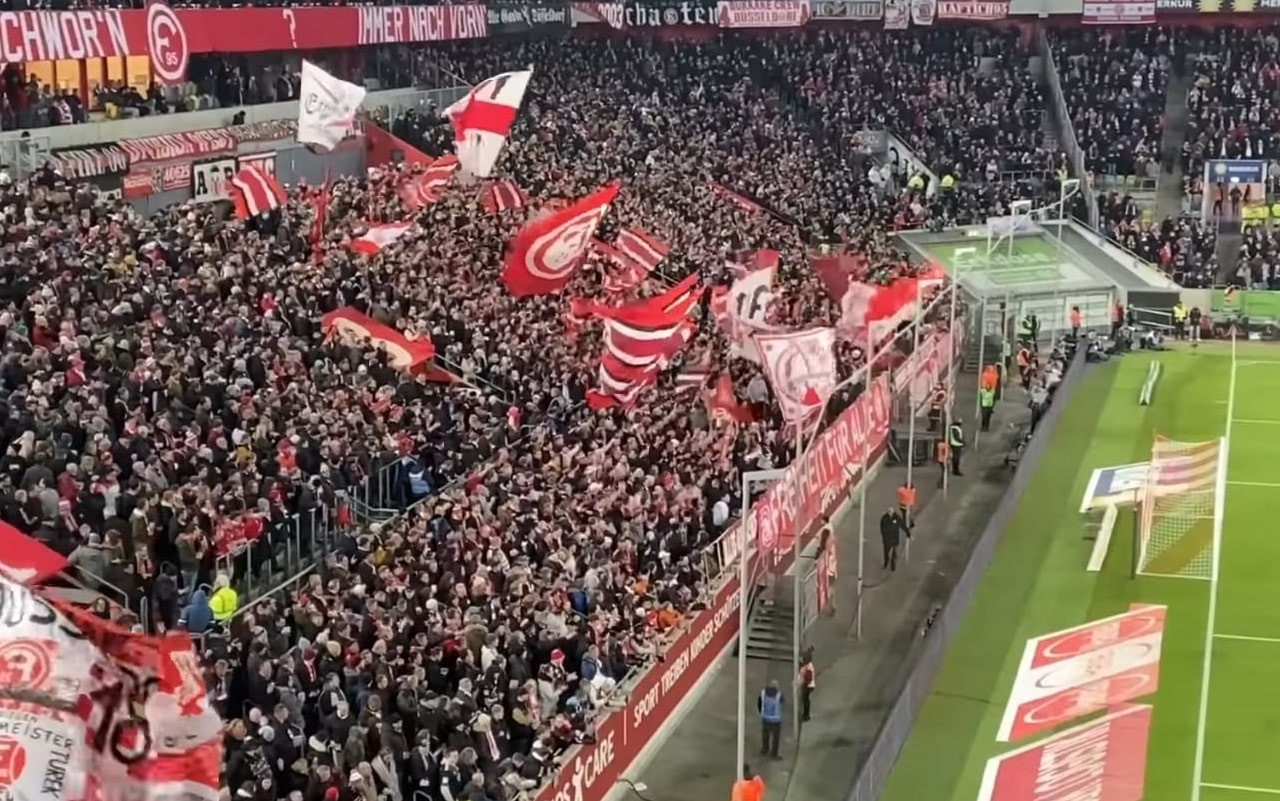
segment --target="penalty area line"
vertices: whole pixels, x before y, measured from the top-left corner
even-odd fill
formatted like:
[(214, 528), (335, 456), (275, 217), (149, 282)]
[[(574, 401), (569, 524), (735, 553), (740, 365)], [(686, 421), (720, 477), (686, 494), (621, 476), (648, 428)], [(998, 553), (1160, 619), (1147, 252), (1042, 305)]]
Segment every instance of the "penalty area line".
[(1280, 789), (1233, 785), (1216, 783), (1202, 782), (1200, 786), (1209, 788), (1259, 794), (1280, 795)]
[(1227, 481), (1227, 486), (1243, 486), (1252, 487), (1275, 488), (1280, 488), (1280, 482), (1263, 482), (1235, 481)]
[(1215, 639), (1231, 640), (1236, 641), (1258, 642), (1271, 643), (1280, 643), (1280, 637), (1270, 637), (1243, 635), (1221, 634), (1215, 633)]

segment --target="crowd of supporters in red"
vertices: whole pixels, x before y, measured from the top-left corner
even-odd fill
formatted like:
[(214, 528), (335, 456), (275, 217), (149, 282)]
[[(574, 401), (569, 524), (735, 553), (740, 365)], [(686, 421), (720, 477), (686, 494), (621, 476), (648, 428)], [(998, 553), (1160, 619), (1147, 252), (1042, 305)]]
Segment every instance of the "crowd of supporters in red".
[[(367, 223), (406, 218), (395, 168), (333, 184), (322, 264), (311, 263), (315, 188), (294, 188), (283, 210), (245, 225), (191, 204), (148, 217), (42, 172), (31, 182), (0, 185), (5, 217), (0, 402), (5, 428), (0, 514), (135, 598), (148, 597), (156, 627), (207, 624), (205, 585), (218, 581), (213, 536), (222, 518), (252, 514), (265, 529), (254, 547), (256, 570), (272, 571), (287, 517), (325, 507), (391, 460), (422, 482), (397, 488), (409, 512), (370, 529), (344, 527), (316, 576), (204, 636), (210, 693), (229, 726), (226, 785), (238, 799), (348, 801), (379, 798), (507, 799), (544, 781), (564, 747), (591, 737), (591, 720), (612, 688), (655, 657), (716, 576), (707, 548), (729, 525), (741, 471), (784, 466), (792, 447), (758, 366), (733, 357), (707, 311), (676, 372), (694, 365), (728, 375), (758, 420), (730, 430), (711, 420), (700, 395), (678, 392), (667, 375), (631, 412), (591, 412), (581, 403), (593, 382), (599, 332), (565, 328), (565, 296), (594, 294), (600, 274), (588, 266), (563, 296), (514, 299), (498, 281), (504, 244), (532, 210), (484, 215), (474, 188), (454, 187), (417, 215), (418, 228), (370, 258), (343, 246)], [(829, 31), (779, 39), (725, 35), (700, 45), (635, 39), (492, 41), (443, 48), (451, 72), (473, 81), (531, 63), (536, 77), (499, 169), (537, 200), (580, 197), (612, 178), (625, 182), (604, 233), (636, 225), (672, 247), (644, 293), (695, 271), (709, 286), (728, 282), (727, 260), (763, 247), (781, 253), (776, 322), (793, 326), (833, 324), (841, 312), (807, 264), (819, 243), (864, 254), (868, 280), (883, 281), (915, 271), (891, 237), (893, 229), (983, 222), (1020, 196), (1053, 202), (1061, 157), (1044, 138), (1044, 98), (1017, 37), (968, 28), (905, 33)], [(1121, 39), (1097, 54), (1092, 39), (1055, 44), (1072, 62), (1069, 96), (1110, 98), (1076, 123), (1099, 168), (1138, 169), (1098, 143), (1124, 141), (1123, 153), (1158, 160), (1159, 121), (1149, 113), (1166, 80), (1156, 55), (1168, 42)], [(343, 305), (426, 337), (471, 388), (424, 382), (392, 369), (385, 354), (325, 339), (319, 319)], [(859, 145), (858, 131), (888, 125), (954, 187), (909, 191), (902, 171), (872, 182), (878, 166)], [(1210, 272), (1202, 232), (1173, 220), (1123, 243), (1188, 279)], [(430, 111), (386, 121), (394, 133), (435, 156), (451, 149), (451, 130)], [(712, 181), (732, 186), (774, 213), (746, 212), (710, 192)], [(1120, 198), (1104, 206), (1108, 223), (1130, 226), (1137, 214)], [(851, 376), (865, 355), (846, 345), (840, 353), (842, 377)], [(830, 405), (834, 415), (860, 390), (855, 383)]]

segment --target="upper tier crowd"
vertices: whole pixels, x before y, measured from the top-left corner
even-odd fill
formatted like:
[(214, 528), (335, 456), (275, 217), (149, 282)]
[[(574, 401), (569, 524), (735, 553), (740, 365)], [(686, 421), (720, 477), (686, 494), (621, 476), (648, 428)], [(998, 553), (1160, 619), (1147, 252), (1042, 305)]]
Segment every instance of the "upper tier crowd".
[[(477, 187), (454, 186), (415, 216), (421, 225), (374, 257), (354, 256), (344, 245), (368, 224), (413, 216), (397, 195), (399, 170), (334, 182), (325, 245), (317, 263), (309, 240), (317, 189), (294, 188), (281, 212), (243, 224), (196, 204), (145, 216), (42, 171), (31, 183), (0, 182), (5, 218), (0, 406), (7, 411), (0, 503), (4, 519), (67, 554), (89, 574), (150, 602), (152, 624), (204, 632), (210, 694), (229, 725), (225, 784), (237, 799), (309, 801), (508, 799), (545, 781), (565, 747), (591, 738), (593, 721), (615, 687), (654, 658), (705, 599), (718, 570), (708, 546), (730, 526), (741, 471), (784, 466), (793, 448), (758, 366), (734, 357), (708, 311), (674, 372), (694, 365), (728, 375), (757, 420), (732, 429), (710, 419), (699, 395), (677, 390), (668, 374), (630, 413), (588, 411), (582, 400), (594, 383), (599, 329), (565, 323), (566, 296), (598, 296), (600, 271), (590, 262), (561, 297), (513, 299), (499, 283), (503, 245), (533, 210), (485, 215)], [(726, 261), (762, 247), (781, 253), (774, 321), (791, 326), (833, 324), (841, 311), (809, 268), (807, 255), (821, 244), (863, 253), (870, 282), (915, 272), (890, 235), (895, 229), (983, 222), (1016, 199), (1056, 200), (1061, 157), (1044, 135), (1045, 100), (1018, 37), (974, 29), (811, 31), (781, 39), (727, 35), (699, 44), (628, 39), (465, 42), (442, 49), (449, 71), (473, 81), (532, 63), (536, 76), (498, 169), (537, 200), (579, 197), (616, 178), (625, 184), (601, 235), (634, 225), (672, 246), (661, 280), (698, 273), (708, 287), (729, 282)], [(213, 536), (227, 519), (256, 520), (258, 566), (277, 557), (279, 528), (290, 515), (330, 508), (390, 459), (421, 473), (409, 512), (372, 528), (344, 525), (311, 581), (210, 630), (208, 586), (243, 578), (220, 576)], [(384, 353), (324, 338), (321, 316), (350, 305), (400, 330), (428, 338), (469, 386), (431, 383), (393, 370)], [(858, 132), (888, 125), (949, 185), (909, 188), (910, 174), (872, 159)], [(449, 128), (430, 112), (387, 121), (397, 134), (435, 156), (451, 149)], [(715, 181), (756, 199), (771, 213), (746, 212), (709, 191)], [(1144, 98), (1163, 80), (1150, 58), (1135, 65)], [(864, 365), (864, 354), (847, 343), (838, 352), (842, 378)], [(830, 404), (835, 415), (862, 389), (855, 381)], [(1133, 152), (1157, 129), (1133, 123)], [(1203, 244), (1174, 227), (1167, 236), (1193, 250)]]

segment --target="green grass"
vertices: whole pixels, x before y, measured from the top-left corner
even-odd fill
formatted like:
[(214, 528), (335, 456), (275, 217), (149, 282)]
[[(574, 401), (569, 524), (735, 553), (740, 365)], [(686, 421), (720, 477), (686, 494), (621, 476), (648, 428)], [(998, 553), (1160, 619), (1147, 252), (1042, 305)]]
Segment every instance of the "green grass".
[(1210, 310), (1215, 315), (1228, 315), (1241, 314), (1254, 318), (1280, 319), (1280, 292), (1265, 290), (1236, 290), (1229, 301), (1224, 290), (1218, 289), (1212, 292)]
[[(1058, 281), (1065, 277), (1059, 266), (1060, 260), (1058, 250), (1052, 241), (1042, 236), (1025, 236), (1014, 239), (1011, 255), (1007, 245), (1003, 244), (987, 258), (985, 240), (976, 240), (972, 243), (941, 243), (924, 246), (925, 251), (944, 265), (952, 273), (958, 270), (981, 272), (992, 284), (1005, 285)], [(956, 250), (976, 247), (976, 253), (959, 263), (956, 257)]]
[[(1162, 801), (1192, 799), (1212, 581), (1157, 577), (1130, 578), (1133, 515), (1121, 514), (1102, 573), (1084, 570), (1093, 545), (1078, 509), (1087, 482), (1094, 468), (1148, 460), (1154, 432), (1187, 442), (1220, 437), (1226, 429), (1232, 364), (1229, 353), (1206, 345), (1199, 351), (1161, 354), (1165, 371), (1151, 407), (1139, 407), (1136, 398), (1151, 356), (1136, 354), (1090, 371), (1054, 433), (1050, 451), (1024, 495), (883, 795), (885, 801), (974, 801), (987, 759), (1016, 747), (994, 741), (1027, 639), (1127, 610), (1132, 602), (1168, 604), (1158, 693), (1141, 700), (1154, 706), (1145, 797)], [(1280, 659), (1280, 580), (1280, 477), (1274, 469), (1280, 441), (1280, 351), (1241, 344), (1236, 374), (1225, 504), (1206, 723), (1202, 782), (1280, 791), (1280, 706), (1271, 701), (1271, 677)], [(1259, 793), (1202, 786), (1201, 801), (1245, 801)], [(1220, 635), (1276, 639), (1272, 641), (1231, 639)]]

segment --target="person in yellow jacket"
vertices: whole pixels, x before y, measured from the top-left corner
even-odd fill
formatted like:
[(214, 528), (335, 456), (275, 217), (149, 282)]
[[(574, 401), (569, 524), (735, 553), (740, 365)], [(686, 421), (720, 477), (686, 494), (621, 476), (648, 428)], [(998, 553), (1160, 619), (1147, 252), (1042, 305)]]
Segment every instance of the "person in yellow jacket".
[(231, 588), (229, 577), (225, 574), (220, 574), (216, 577), (214, 585), (215, 589), (209, 600), (209, 605), (215, 622), (224, 623), (232, 617), (238, 609), (238, 595), (235, 590)]

